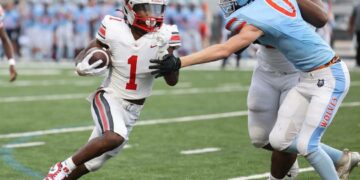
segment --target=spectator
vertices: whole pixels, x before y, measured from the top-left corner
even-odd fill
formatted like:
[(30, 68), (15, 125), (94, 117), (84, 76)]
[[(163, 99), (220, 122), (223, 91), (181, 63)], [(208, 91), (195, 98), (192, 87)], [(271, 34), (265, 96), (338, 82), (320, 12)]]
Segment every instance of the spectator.
[(360, 3), (354, 7), (353, 12), (350, 18), (349, 27), (349, 31), (352, 35), (354, 32), (357, 38), (357, 42), (356, 59), (356, 66), (359, 67), (360, 67)]
[[(56, 40), (56, 59), (59, 60), (65, 57), (70, 59), (74, 58), (74, 49), (73, 40), (74, 36), (73, 31), (73, 22), (72, 24), (73, 19), (72, 15), (75, 10), (76, 7), (71, 3), (66, 3), (65, 0), (60, 0), (60, 2), (59, 3), (55, 5), (55, 11), (57, 24), (55, 32)], [(66, 48), (66, 53), (64, 57), (64, 54)]]
[(16, 4), (12, 1), (8, 1), (10, 2), (6, 3), (4, 8), (6, 13), (3, 21), (5, 26), (6, 31), (12, 43), (14, 50), (15, 54), (18, 56), (20, 56), (20, 48), (19, 43), (20, 29), (21, 31), (20, 24), (20, 14), (17, 8), (16, 9)]
[(85, 2), (80, 2), (79, 4), (78, 2), (78, 7), (74, 14), (75, 34), (75, 54), (78, 54), (82, 49), (86, 47), (86, 46), (90, 41), (90, 30), (91, 22), (90, 24), (91, 18), (91, 10), (87, 7)]

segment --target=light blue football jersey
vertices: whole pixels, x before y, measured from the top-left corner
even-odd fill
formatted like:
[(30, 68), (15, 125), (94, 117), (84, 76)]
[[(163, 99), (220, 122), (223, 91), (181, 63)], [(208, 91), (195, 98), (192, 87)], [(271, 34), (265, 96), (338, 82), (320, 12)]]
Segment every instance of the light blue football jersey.
[(255, 1), (239, 9), (230, 15), (226, 20), (226, 28), (231, 31), (240, 31), (245, 24), (249, 24), (258, 28), (264, 32), (264, 35), (257, 40), (262, 44), (272, 46), (276, 48), (285, 55), (288, 60), (293, 63), (296, 68), (302, 71), (309, 71), (327, 63), (335, 56), (335, 53), (329, 45), (302, 19), (299, 8), (295, 0), (253, 0)]

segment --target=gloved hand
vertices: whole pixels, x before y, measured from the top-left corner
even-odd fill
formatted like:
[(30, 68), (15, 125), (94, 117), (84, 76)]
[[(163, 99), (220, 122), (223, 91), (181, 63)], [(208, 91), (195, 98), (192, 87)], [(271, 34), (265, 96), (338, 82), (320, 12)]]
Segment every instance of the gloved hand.
[(176, 57), (175, 56), (171, 54), (168, 54), (163, 57), (163, 60), (155, 59), (151, 59), (150, 62), (156, 65), (153, 65), (149, 66), (149, 69), (154, 69), (156, 70), (151, 72), (152, 75), (156, 75), (155, 78), (156, 78), (169, 74), (169, 73), (178, 71), (181, 67), (181, 62), (180, 58)]
[(95, 68), (97, 67), (104, 62), (102, 61), (104, 60), (99, 60), (90, 65), (89, 62), (89, 61), (92, 56), (94, 52), (92, 52), (85, 56), (85, 58), (81, 62), (77, 64), (76, 69), (77, 74), (81, 76), (94, 76), (102, 74), (106, 72), (107, 68), (107, 66), (105, 66), (101, 68)]

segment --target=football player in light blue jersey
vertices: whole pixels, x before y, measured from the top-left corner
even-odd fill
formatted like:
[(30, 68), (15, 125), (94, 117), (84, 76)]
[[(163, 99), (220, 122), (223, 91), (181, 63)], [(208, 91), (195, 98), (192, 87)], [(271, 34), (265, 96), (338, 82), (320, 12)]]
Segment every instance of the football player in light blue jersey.
[[(161, 76), (187, 66), (214, 61), (224, 58), (258, 40), (261, 44), (273, 46), (281, 52), (295, 67), (301, 71), (299, 83), (288, 93), (279, 110), (277, 120), (269, 138), (271, 146), (276, 150), (302, 154), (320, 175), (322, 179), (330, 180), (342, 178), (355, 166), (359, 163), (359, 153), (345, 153), (347, 158), (342, 158), (342, 152), (325, 145), (321, 146), (320, 140), (332, 120), (349, 89), (350, 79), (346, 65), (336, 56), (334, 52), (308, 25), (302, 18), (296, 0), (221, 0), (222, 7), (228, 16), (226, 28), (238, 34), (224, 43), (211, 46), (199, 52), (180, 58), (169, 55), (162, 60), (151, 60), (156, 64), (149, 67), (156, 70), (152, 73)], [(337, 167), (338, 175), (335, 168), (334, 163)]]

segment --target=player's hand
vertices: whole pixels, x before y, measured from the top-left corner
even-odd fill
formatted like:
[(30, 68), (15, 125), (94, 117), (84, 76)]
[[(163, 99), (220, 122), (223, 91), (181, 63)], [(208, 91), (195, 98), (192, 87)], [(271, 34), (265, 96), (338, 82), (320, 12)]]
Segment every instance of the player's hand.
[(9, 69), (10, 75), (10, 82), (14, 82), (15, 81), (17, 77), (17, 73), (16, 69), (14, 65), (10, 65)]
[(92, 57), (93, 53), (89, 53), (81, 62), (77, 64), (76, 69), (77, 74), (81, 76), (94, 76), (102, 74), (107, 71), (107, 66), (105, 66), (101, 68), (97, 68), (99, 65), (103, 63), (103, 62), (101, 59), (97, 61), (90, 65), (89, 62), (90, 58)]
[(178, 71), (181, 67), (181, 63), (180, 58), (176, 57), (175, 56), (171, 54), (168, 54), (163, 57), (163, 60), (156, 59), (152, 59), (149, 61), (155, 65), (153, 65), (149, 66), (149, 69), (155, 69), (155, 71), (152, 71), (151, 74), (156, 76), (154, 77), (156, 78), (169, 74), (169, 73)]

